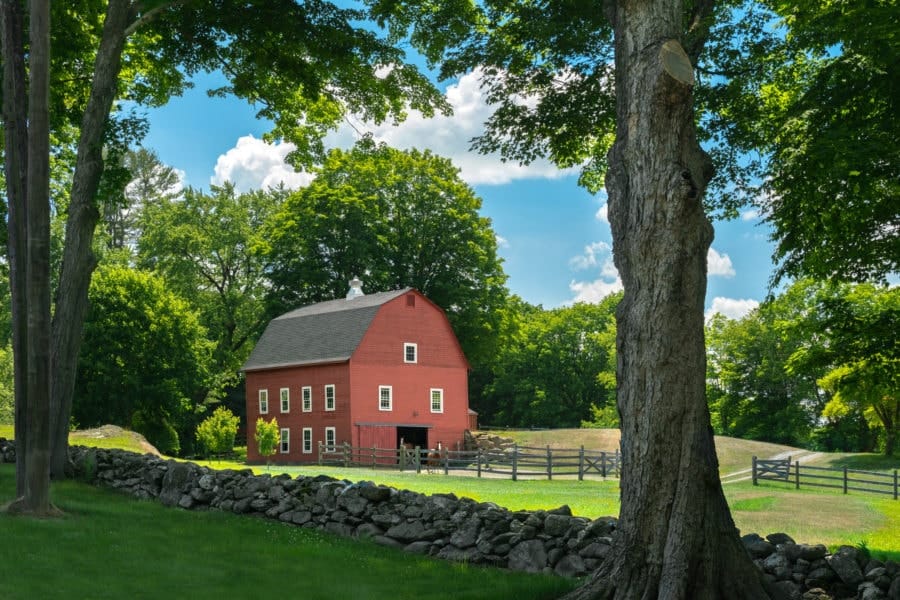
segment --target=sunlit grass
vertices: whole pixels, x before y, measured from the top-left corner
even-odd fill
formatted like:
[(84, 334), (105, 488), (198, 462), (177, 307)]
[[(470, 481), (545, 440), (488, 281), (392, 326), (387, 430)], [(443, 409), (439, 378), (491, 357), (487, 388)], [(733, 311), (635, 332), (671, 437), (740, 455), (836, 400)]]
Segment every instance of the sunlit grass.
[[(184, 598), (201, 599), (291, 597), (328, 600), (347, 598), (396, 600), (402, 598), (441, 600), (446, 598), (483, 599), (488, 589), (491, 598), (515, 600), (540, 600), (558, 597), (578, 583), (558, 578), (470, 566), (421, 557), (359, 541), (340, 538), (319, 531), (215, 511), (197, 512), (166, 508), (154, 502), (143, 502), (69, 480), (53, 485), (53, 502), (66, 513), (62, 519), (34, 519), (0, 515), (3, 542), (0, 546), (0, 598), (13, 600), (86, 598), (97, 599), (142, 598)], [(9, 465), (0, 465), (0, 498), (12, 497), (14, 469)]]

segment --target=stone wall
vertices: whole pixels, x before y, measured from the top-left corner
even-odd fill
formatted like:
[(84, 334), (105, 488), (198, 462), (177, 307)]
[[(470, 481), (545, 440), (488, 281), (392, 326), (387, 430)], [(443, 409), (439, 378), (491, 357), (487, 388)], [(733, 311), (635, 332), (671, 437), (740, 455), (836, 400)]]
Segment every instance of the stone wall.
[[(250, 469), (217, 471), (187, 463), (127, 452), (74, 446), (70, 452), (77, 478), (140, 498), (157, 500), (166, 505), (195, 510), (213, 509), (274, 519), (296, 526), (320, 529), (347, 537), (368, 538), (378, 544), (439, 558), (533, 572), (553, 573), (568, 577), (582, 576), (593, 570), (610, 550), (617, 520), (611, 516), (592, 520), (574, 516), (566, 506), (546, 511), (514, 511), (450, 494), (425, 495), (364, 482), (352, 482), (324, 476), (308, 477), (254, 475)], [(765, 538), (752, 534), (742, 537), (746, 548), (767, 579), (793, 599), (816, 600), (854, 598), (862, 600), (900, 600), (900, 564), (869, 559), (858, 548), (843, 546), (831, 555), (823, 545), (797, 544), (786, 534), (772, 534)], [(0, 461), (15, 461), (11, 443), (0, 439)]]

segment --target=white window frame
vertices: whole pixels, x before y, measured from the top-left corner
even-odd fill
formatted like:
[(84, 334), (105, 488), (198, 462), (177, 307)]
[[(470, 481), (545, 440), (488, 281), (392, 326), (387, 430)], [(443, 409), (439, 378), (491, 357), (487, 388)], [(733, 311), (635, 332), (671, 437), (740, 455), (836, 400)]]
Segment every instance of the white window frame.
[(303, 386), (301, 389), (302, 412), (312, 412), (312, 386)]
[[(324, 401), (325, 411), (334, 411), (336, 406), (336, 392), (334, 384), (328, 384), (324, 386)], [(331, 403), (329, 407), (329, 390), (330, 392), (330, 399)]]
[(290, 413), (290, 392), (289, 388), (280, 388), (280, 405), (281, 413)]
[[(431, 413), (444, 413), (444, 396), (443, 389), (439, 388), (431, 388), (429, 396), (430, 410)], [(437, 393), (439, 402), (438, 403), (438, 408), (435, 408), (435, 394)]]
[(288, 454), (290, 451), (290, 428), (281, 428), (280, 431), (279, 445), (279, 449), (281, 454)]
[(313, 442), (312, 431), (313, 431), (311, 427), (303, 427), (302, 430), (302, 454), (312, 454), (313, 450)]
[[(325, 428), (325, 443), (326, 451), (330, 452), (334, 452), (336, 447), (336, 427), (331, 426)], [(330, 442), (328, 441), (330, 436)]]
[(258, 393), (259, 407), (259, 414), (268, 414), (268, 389), (260, 389)]
[[(405, 342), (403, 345), (403, 359), (404, 363), (409, 364), (416, 364), (418, 357), (417, 344), (413, 343)], [(412, 360), (409, 359), (408, 352), (411, 348), (412, 352)]]
[[(378, 389), (379, 390), (378, 395), (378, 406), (379, 410), (384, 412), (388, 412), (392, 411), (392, 386), (385, 385), (381, 385)], [(384, 406), (383, 401), (383, 393), (385, 390), (387, 393), (387, 407)]]

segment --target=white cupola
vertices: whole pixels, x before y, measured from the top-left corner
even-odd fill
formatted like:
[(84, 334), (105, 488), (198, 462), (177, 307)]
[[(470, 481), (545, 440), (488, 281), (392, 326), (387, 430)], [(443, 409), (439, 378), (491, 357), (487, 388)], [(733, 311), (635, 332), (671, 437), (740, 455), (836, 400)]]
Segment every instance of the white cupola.
[(364, 293), (362, 289), (362, 281), (357, 277), (355, 277), (349, 282), (350, 288), (347, 293), (346, 298), (347, 300), (351, 300), (358, 297), (364, 296)]

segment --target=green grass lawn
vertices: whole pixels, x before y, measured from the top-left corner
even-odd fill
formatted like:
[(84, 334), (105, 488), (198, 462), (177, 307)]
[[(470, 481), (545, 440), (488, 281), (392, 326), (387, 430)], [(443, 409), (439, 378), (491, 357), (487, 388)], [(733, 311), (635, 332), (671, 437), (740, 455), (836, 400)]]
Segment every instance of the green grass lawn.
[[(517, 600), (557, 598), (578, 583), (565, 579), (470, 566), (406, 554), (369, 543), (335, 537), (318, 531), (214, 511), (194, 512), (166, 508), (153, 502), (143, 502), (73, 481), (53, 484), (53, 501), (66, 515), (59, 519), (34, 519), (0, 514), (0, 598), (13, 600), (71, 598), (111, 599), (128, 598), (183, 598), (202, 599), (288, 597), (329, 600), (339, 598), (396, 600), (400, 598), (433, 599), (484, 599), (487, 590), (491, 598)], [(11, 465), (0, 465), (0, 498), (12, 498), (15, 473)]]

